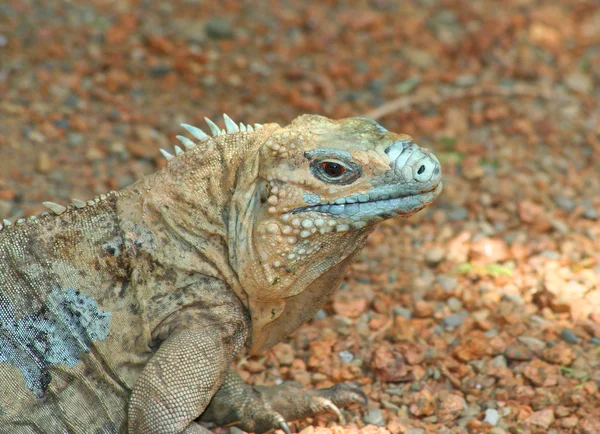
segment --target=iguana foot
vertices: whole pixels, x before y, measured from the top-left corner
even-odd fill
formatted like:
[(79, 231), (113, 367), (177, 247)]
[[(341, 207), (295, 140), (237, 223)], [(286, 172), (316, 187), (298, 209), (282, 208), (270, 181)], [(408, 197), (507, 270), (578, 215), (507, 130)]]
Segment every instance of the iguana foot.
[(261, 433), (274, 429), (280, 429), (287, 433), (291, 433), (287, 421), (302, 419), (320, 413), (328, 411), (335, 413), (340, 423), (345, 424), (345, 419), (340, 408), (357, 403), (363, 406), (367, 405), (367, 397), (358, 386), (351, 383), (342, 383), (329, 388), (317, 390), (303, 390), (297, 383), (285, 383), (281, 385), (269, 387), (265, 386), (250, 386), (244, 383), (236, 374), (230, 373), (227, 381), (214, 398), (201, 418), (202, 421), (209, 421), (221, 426), (226, 425), (235, 426), (246, 431)]

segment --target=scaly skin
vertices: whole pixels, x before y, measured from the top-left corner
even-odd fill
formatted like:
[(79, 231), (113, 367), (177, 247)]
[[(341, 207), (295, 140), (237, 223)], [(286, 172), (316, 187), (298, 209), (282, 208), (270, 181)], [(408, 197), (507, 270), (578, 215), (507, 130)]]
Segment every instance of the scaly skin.
[(273, 123), (255, 129), (240, 128), (226, 117), (227, 132), (211, 124), (214, 138), (188, 126), (198, 143), (179, 137), (188, 150), (170, 158), (167, 167), (119, 192), (113, 192), (88, 203), (77, 202), (66, 208), (48, 203), (54, 213), (3, 227), (0, 235), (0, 433), (67, 432), (80, 433), (151, 433), (208, 432), (198, 421), (262, 432), (279, 427), (288, 430), (286, 422), (326, 410), (341, 414), (338, 407), (367, 401), (357, 386), (341, 384), (326, 390), (300, 392), (296, 386), (285, 384), (272, 388), (247, 386), (229, 368), (235, 355), (246, 344), (254, 354), (274, 345), (315, 314), (339, 283), (377, 222), (399, 215), (406, 217), (430, 204), (441, 190), (439, 163), (434, 156), (413, 144), (407, 136), (390, 133), (373, 121), (357, 118), (334, 121), (318, 116), (304, 115), (283, 128)]

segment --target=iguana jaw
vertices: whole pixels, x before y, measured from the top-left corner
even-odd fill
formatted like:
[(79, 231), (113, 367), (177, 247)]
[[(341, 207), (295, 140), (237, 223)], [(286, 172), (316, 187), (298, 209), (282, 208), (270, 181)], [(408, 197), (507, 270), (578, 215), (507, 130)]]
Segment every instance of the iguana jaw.
[(399, 186), (390, 186), (383, 186), (386, 188), (375, 188), (369, 192), (363, 194), (350, 196), (331, 202), (297, 208), (291, 211), (291, 214), (299, 214), (305, 212), (315, 212), (324, 216), (324, 218), (348, 219), (354, 227), (361, 227), (367, 224), (373, 224), (381, 220), (398, 216), (408, 217), (432, 203), (442, 190), (442, 182), (425, 191), (414, 194), (406, 194), (406, 190)]

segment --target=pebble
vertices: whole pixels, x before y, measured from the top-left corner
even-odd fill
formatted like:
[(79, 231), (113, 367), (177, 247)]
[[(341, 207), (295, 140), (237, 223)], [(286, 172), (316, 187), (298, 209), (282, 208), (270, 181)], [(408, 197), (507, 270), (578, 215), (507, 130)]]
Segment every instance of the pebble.
[(443, 274), (438, 276), (436, 280), (439, 285), (447, 292), (451, 292), (455, 290), (458, 285), (458, 281), (456, 277), (445, 275), (444, 276)]
[(354, 358), (354, 354), (349, 351), (345, 350), (340, 352), (339, 351), (338, 355), (341, 360), (346, 363), (351, 363)]
[(321, 309), (317, 311), (314, 316), (313, 319), (317, 320), (321, 320), (327, 318), (327, 316), (328, 316), (326, 311), (322, 309)]
[(67, 135), (67, 144), (71, 147), (77, 147), (81, 145), (84, 141), (84, 135), (80, 133), (76, 132), (69, 132)]
[(367, 415), (364, 417), (364, 421), (366, 424), (370, 424), (381, 427), (385, 425), (385, 423), (381, 409), (374, 409), (370, 411), (369, 411)]
[(543, 351), (546, 346), (545, 342), (539, 339), (533, 337), (527, 336), (519, 336), (518, 339), (521, 343), (525, 344), (528, 348), (535, 352)]
[(401, 306), (396, 306), (393, 310), (394, 315), (402, 317), (407, 319), (411, 319), (412, 317), (412, 312), (408, 309)]
[(574, 210), (576, 206), (575, 202), (570, 198), (563, 196), (559, 196), (554, 198), (554, 200), (557, 206), (562, 209), (568, 212), (570, 212)]
[(448, 306), (451, 311), (456, 312), (460, 311), (463, 307), (462, 303), (458, 298), (454, 297), (450, 297), (447, 301)]
[(464, 318), (458, 314), (452, 314), (445, 317), (444, 316), (443, 323), (444, 327), (449, 328), (456, 328), (463, 324), (462, 323)]
[(590, 76), (581, 72), (573, 72), (565, 77), (564, 80), (565, 85), (570, 89), (576, 92), (587, 94), (592, 91), (594, 85), (592, 80)]
[(587, 201), (583, 203), (583, 217), (589, 220), (598, 220), (598, 211)]
[(492, 427), (494, 428), (490, 429), (489, 434), (506, 434), (506, 430), (500, 427)]
[(230, 21), (221, 17), (214, 17), (207, 21), (205, 27), (207, 36), (214, 39), (231, 39), (233, 36), (233, 31), (232, 26)]
[(418, 428), (411, 428), (407, 430), (406, 429), (405, 434), (426, 434), (426, 432), (424, 429)]
[(561, 330), (561, 338), (565, 341), (572, 344), (577, 344), (579, 340), (575, 333), (569, 329), (565, 328)]
[(492, 365), (496, 367), (503, 368), (507, 368), (508, 364), (506, 357), (503, 355), (499, 355), (494, 357), (491, 361)]
[(528, 416), (525, 420), (525, 424), (530, 425), (538, 426), (547, 430), (549, 427), (555, 420), (553, 411), (550, 407), (542, 410), (535, 412)]
[(462, 208), (455, 208), (448, 212), (447, 215), (447, 220), (452, 222), (457, 221), (462, 221), (467, 220), (468, 216), (468, 211), (466, 208), (460, 207)]
[(484, 423), (485, 422), (489, 422), (492, 426), (496, 426), (500, 418), (500, 416), (498, 410), (490, 408), (485, 411)]
[(433, 248), (428, 250), (425, 254), (425, 261), (427, 265), (431, 266), (435, 266), (442, 262), (445, 257), (445, 252), (443, 249), (439, 248)]

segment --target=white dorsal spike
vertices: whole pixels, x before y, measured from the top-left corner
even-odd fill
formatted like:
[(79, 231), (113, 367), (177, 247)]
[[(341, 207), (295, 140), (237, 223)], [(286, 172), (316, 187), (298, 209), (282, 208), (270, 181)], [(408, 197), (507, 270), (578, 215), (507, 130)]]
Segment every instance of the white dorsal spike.
[(248, 125), (247, 127), (246, 125), (247, 132), (254, 132), (254, 128), (250, 125)]
[(181, 142), (184, 147), (188, 150), (196, 146), (196, 144), (191, 140), (186, 137), (179, 135), (177, 135), (176, 138)]
[(246, 126), (242, 123), (240, 121), (239, 127), (240, 131), (244, 132), (248, 131), (247, 130)]
[(10, 220), (4, 219), (3, 220), (4, 226), (7, 227), (11, 226), (12, 224)]
[(161, 148), (160, 151), (163, 156), (168, 160), (170, 160), (175, 157), (169, 153), (165, 150)]
[(203, 141), (209, 139), (210, 137), (199, 128), (186, 124), (181, 124), (181, 126), (187, 130), (193, 137), (200, 141)]
[(254, 129), (256, 130), (260, 129), (263, 125), (261, 124), (255, 123), (254, 125)]
[(211, 134), (215, 137), (221, 134), (221, 131), (219, 127), (212, 121), (206, 117), (204, 118), (211, 131)]
[(86, 202), (83, 201), (78, 199), (72, 198), (72, 203), (76, 208), (80, 209), (85, 207), (86, 206)]
[(60, 205), (53, 202), (45, 201), (47, 202), (43, 202), (43, 205), (52, 211), (57, 215), (60, 215), (66, 211), (66, 207)]
[(183, 151), (179, 146), (175, 145), (174, 147), (175, 151), (175, 155), (178, 156), (183, 155), (184, 153)]
[(223, 114), (223, 116), (225, 123), (226, 128), (228, 133), (233, 134), (238, 133), (240, 130), (238, 126), (227, 114)]

